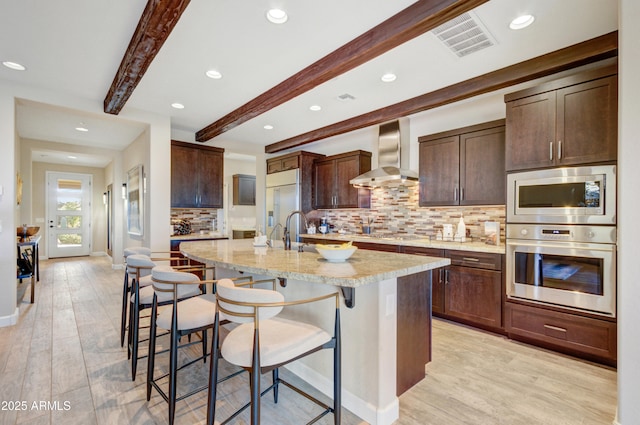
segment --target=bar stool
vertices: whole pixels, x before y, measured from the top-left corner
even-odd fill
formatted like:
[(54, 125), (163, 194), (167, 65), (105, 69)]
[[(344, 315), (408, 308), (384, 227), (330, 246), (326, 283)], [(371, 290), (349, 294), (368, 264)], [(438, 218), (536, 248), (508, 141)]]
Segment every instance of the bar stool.
[[(274, 402), (278, 402), (278, 385), (282, 383), (322, 407), (324, 411), (308, 423), (313, 423), (328, 413), (333, 413), (335, 425), (341, 422), (341, 354), (340, 331), (340, 301), (338, 292), (313, 298), (294, 301), (284, 301), (284, 296), (276, 291), (238, 286), (223, 278), (217, 283), (215, 320), (213, 338), (211, 345), (212, 357), (210, 372), (207, 417), (207, 425), (214, 425), (218, 378), (218, 350), (227, 362), (240, 366), (250, 372), (251, 401), (220, 424), (227, 423), (251, 405), (251, 425), (260, 424), (260, 396), (273, 389), (274, 393)], [(333, 407), (325, 404), (279, 377), (277, 368), (323, 349), (333, 349), (333, 372), (334, 384)], [(334, 336), (316, 326), (301, 322), (276, 317), (285, 306), (314, 303), (331, 298), (335, 298)], [(222, 314), (226, 320), (240, 324), (227, 335), (219, 348), (219, 330)], [(261, 393), (260, 386), (260, 375), (272, 370), (273, 384)]]
[[(129, 269), (129, 274), (132, 275), (132, 286), (130, 300), (129, 315), (128, 356), (131, 360), (132, 381), (135, 381), (138, 360), (143, 357), (138, 356), (140, 325), (141, 311), (152, 308), (155, 295), (155, 291), (152, 282), (152, 269), (157, 266), (156, 262), (144, 255), (130, 255), (127, 260), (127, 265)], [(201, 294), (204, 290), (199, 285), (184, 285), (178, 288), (177, 295), (179, 299), (183, 299), (196, 296)], [(158, 305), (166, 305), (172, 303), (173, 299), (170, 294), (164, 292), (158, 295), (157, 300)], [(183, 266), (183, 270), (193, 270), (187, 266)], [(170, 270), (174, 270), (173, 266), (165, 266)], [(164, 259), (164, 261), (169, 261), (169, 259)]]
[(129, 277), (129, 269), (127, 266), (127, 259), (130, 255), (134, 255), (138, 254), (142, 255), (151, 256), (151, 249), (146, 247), (130, 247), (124, 249), (123, 256), (125, 270), (124, 277), (122, 296), (121, 326), (121, 347), (124, 346), (124, 341), (125, 337), (127, 313), (128, 313), (129, 294), (131, 291), (131, 283)]
[[(208, 388), (208, 383), (181, 396), (177, 397), (177, 372), (182, 369), (200, 360), (206, 361), (207, 353), (207, 330), (213, 327), (216, 316), (216, 298), (214, 293), (204, 294), (186, 299), (180, 300), (180, 292), (188, 292), (187, 288), (191, 287), (195, 290), (201, 284), (212, 283), (215, 291), (216, 281), (208, 280), (201, 281), (197, 275), (174, 270), (167, 266), (157, 266), (152, 269), (152, 287), (156, 293), (153, 297), (149, 343), (149, 352), (147, 376), (147, 402), (150, 398), (154, 387), (169, 404), (169, 423), (174, 424), (176, 402)], [(170, 337), (170, 348), (169, 373), (159, 377), (155, 378), (154, 373), (156, 350), (157, 328), (169, 331)], [(202, 356), (189, 361), (178, 367), (178, 349), (202, 342)], [(179, 345), (180, 338), (194, 333), (201, 333), (200, 341), (189, 342)], [(170, 299), (171, 308), (168, 306), (158, 313), (161, 297)], [(168, 376), (168, 389), (166, 393), (160, 386), (159, 381)], [(244, 371), (241, 369), (230, 376), (234, 376)], [(250, 279), (250, 277), (243, 277), (242, 279)]]

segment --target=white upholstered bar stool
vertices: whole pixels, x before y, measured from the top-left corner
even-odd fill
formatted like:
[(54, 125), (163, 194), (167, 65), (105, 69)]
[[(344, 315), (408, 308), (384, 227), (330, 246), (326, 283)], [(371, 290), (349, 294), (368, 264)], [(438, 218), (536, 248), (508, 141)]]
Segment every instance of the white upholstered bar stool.
[[(325, 410), (308, 423), (313, 423), (328, 413), (333, 413), (335, 425), (341, 422), (341, 359), (339, 294), (335, 293), (308, 299), (293, 301), (284, 301), (283, 294), (271, 290), (241, 287), (226, 279), (220, 279), (216, 286), (217, 307), (213, 338), (211, 345), (212, 357), (210, 369), (207, 420), (208, 425), (214, 425), (218, 382), (218, 350), (220, 350), (222, 358), (249, 371), (250, 376), (251, 401), (220, 424), (226, 424), (247, 407), (251, 405), (251, 425), (260, 424), (260, 396), (274, 389), (274, 402), (278, 402), (278, 385), (282, 383), (322, 407)], [(323, 349), (333, 349), (334, 391), (332, 408), (280, 378), (277, 368)], [(332, 298), (335, 300), (335, 317), (333, 335), (314, 325), (276, 317), (285, 306), (315, 303)], [(224, 314), (224, 319), (240, 324), (228, 333), (219, 349), (219, 337), (220, 317)], [(260, 386), (260, 376), (272, 370), (273, 384), (261, 393)]]
[(123, 286), (122, 297), (121, 327), (121, 347), (124, 346), (128, 308), (129, 300), (129, 295), (131, 291), (131, 284), (129, 270), (127, 266), (127, 258), (131, 255), (145, 255), (149, 257), (151, 256), (151, 249), (146, 247), (130, 247), (124, 249), (123, 256), (124, 265), (125, 269)]
[[(201, 387), (177, 397), (177, 371), (200, 360), (206, 361), (207, 351), (207, 329), (212, 328), (215, 320), (216, 302), (215, 294), (204, 294), (186, 299), (180, 300), (182, 294), (191, 292), (198, 289), (200, 284), (213, 283), (215, 288), (215, 281), (201, 281), (197, 275), (174, 270), (167, 266), (157, 266), (152, 269), (152, 288), (155, 293), (153, 297), (152, 306), (147, 377), (147, 400), (150, 400), (152, 388), (156, 389), (169, 404), (169, 425), (174, 423), (176, 402), (208, 388), (208, 381)], [(169, 331), (170, 336), (169, 361), (169, 373), (154, 379), (154, 371), (156, 351), (156, 337), (158, 328)], [(178, 348), (192, 345), (202, 342), (202, 356), (178, 366)], [(189, 335), (200, 331), (200, 340), (179, 345), (179, 341), (182, 336)], [(159, 299), (166, 299), (171, 306), (167, 306), (158, 313)], [(158, 382), (168, 376), (168, 391), (163, 390)]]
[[(130, 270), (129, 273), (133, 276), (130, 300), (129, 317), (129, 331), (128, 338), (129, 344), (128, 355), (131, 360), (131, 364), (132, 380), (135, 381), (137, 369), (137, 363), (140, 358), (138, 355), (140, 340), (139, 336), (140, 332), (140, 323), (141, 311), (152, 308), (155, 292), (152, 282), (152, 269), (158, 265), (155, 261), (144, 255), (129, 255), (127, 266)], [(202, 293), (200, 286), (196, 285), (184, 285), (179, 288), (177, 292), (178, 299), (183, 299), (196, 296)], [(169, 294), (164, 292), (158, 295), (158, 305), (170, 304), (174, 298)], [(164, 265), (169, 270), (175, 270), (171, 265)], [(166, 259), (162, 261), (170, 261), (170, 259)]]

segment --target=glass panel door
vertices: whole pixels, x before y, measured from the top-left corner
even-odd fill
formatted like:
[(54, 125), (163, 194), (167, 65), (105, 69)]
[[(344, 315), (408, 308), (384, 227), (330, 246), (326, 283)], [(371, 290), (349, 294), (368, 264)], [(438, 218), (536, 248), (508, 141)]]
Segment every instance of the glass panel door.
[(86, 255), (90, 254), (91, 244), (90, 224), (91, 216), (91, 176), (82, 174), (48, 172), (48, 255), (51, 258)]

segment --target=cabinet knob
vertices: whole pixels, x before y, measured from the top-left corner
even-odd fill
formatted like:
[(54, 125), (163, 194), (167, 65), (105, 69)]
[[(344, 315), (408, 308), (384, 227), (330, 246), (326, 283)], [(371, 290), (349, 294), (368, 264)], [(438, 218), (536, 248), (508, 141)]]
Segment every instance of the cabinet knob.
[(520, 231), (521, 235), (525, 236), (529, 233), (527, 229), (521, 229)]

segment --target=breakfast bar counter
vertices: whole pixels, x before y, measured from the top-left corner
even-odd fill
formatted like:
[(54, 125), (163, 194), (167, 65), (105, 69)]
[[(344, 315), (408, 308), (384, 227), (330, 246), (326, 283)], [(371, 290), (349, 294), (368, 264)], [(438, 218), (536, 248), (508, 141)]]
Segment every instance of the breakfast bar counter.
[[(400, 417), (398, 396), (425, 377), (425, 366), (431, 359), (431, 270), (449, 265), (450, 259), (363, 250), (358, 250), (345, 262), (328, 262), (316, 252), (298, 252), (295, 248), (289, 251), (280, 248), (254, 247), (251, 240), (217, 240), (212, 241), (183, 242), (180, 247), (183, 255), (213, 267), (217, 278), (251, 275), (257, 278), (279, 278), (285, 286), (277, 288), (289, 301), (335, 292), (339, 287), (353, 308), (341, 308), (342, 348), (342, 394), (343, 406), (370, 424), (390, 425)], [(291, 371), (328, 396), (332, 393), (332, 361), (330, 352), (319, 352), (286, 367)], [(333, 317), (317, 307), (299, 306), (282, 313), (290, 318), (308, 321), (330, 330), (333, 323)]]

